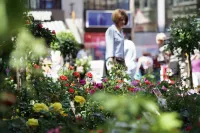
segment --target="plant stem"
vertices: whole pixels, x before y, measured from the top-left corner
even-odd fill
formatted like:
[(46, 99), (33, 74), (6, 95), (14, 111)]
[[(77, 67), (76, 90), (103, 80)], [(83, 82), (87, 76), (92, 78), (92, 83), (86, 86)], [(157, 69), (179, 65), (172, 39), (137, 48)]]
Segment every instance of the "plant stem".
[(191, 56), (189, 52), (188, 55), (188, 71), (189, 71), (188, 75), (189, 73), (188, 77), (189, 75), (190, 85), (191, 89), (195, 89), (193, 87), (193, 82), (192, 73), (192, 69), (191, 60)]

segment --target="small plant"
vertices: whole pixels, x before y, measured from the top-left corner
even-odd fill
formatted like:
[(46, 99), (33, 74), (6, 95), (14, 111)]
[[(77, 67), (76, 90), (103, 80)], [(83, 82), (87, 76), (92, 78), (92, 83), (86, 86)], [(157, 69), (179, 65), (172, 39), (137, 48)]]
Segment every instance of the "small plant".
[(72, 33), (62, 32), (61, 32), (56, 35), (57, 39), (56, 41), (51, 43), (51, 48), (55, 50), (60, 50), (63, 56), (63, 57), (67, 57), (71, 59), (76, 57), (76, 55), (78, 51), (78, 44), (76, 40), (75, 39), (75, 38)]

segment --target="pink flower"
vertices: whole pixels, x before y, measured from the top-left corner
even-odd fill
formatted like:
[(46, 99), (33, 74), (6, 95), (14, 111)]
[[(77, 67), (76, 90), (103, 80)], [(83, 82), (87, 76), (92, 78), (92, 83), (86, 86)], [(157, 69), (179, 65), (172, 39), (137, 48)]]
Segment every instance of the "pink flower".
[(90, 94), (94, 94), (95, 92), (96, 91), (92, 89), (91, 91), (90, 89)]
[(55, 29), (54, 31), (53, 29), (52, 34), (56, 34)]
[(84, 80), (80, 80), (79, 82), (81, 85), (85, 85), (86, 83), (87, 82), (83, 79)]
[(43, 25), (42, 24), (38, 24), (39, 29), (40, 28), (43, 28)]
[(167, 88), (164, 86), (162, 86), (162, 90), (167, 91)]
[(115, 90), (117, 90), (121, 88), (119, 86), (115, 86)]
[(104, 78), (102, 81), (106, 83), (108, 80), (107, 78)]

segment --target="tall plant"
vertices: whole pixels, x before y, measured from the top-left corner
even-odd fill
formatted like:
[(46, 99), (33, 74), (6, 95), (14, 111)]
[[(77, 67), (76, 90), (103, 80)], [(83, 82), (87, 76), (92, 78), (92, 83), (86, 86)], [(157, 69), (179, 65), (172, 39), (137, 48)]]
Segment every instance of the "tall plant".
[(169, 48), (173, 51), (179, 48), (181, 48), (181, 52), (182, 54), (186, 54), (188, 55), (189, 71), (190, 87), (193, 88), (192, 77), (191, 60), (190, 58), (192, 53), (193, 55), (195, 49), (200, 49), (200, 22), (199, 24), (195, 16), (189, 16), (187, 17), (179, 17), (173, 20), (169, 30), (170, 35), (169, 44)]
[(51, 48), (56, 50), (60, 50), (63, 56), (63, 57), (67, 57), (69, 60), (70, 62), (72, 57), (73, 59), (75, 58), (78, 51), (78, 43), (75, 38), (73, 34), (70, 32), (61, 32), (56, 35), (57, 38), (57, 42), (55, 42), (51, 43)]

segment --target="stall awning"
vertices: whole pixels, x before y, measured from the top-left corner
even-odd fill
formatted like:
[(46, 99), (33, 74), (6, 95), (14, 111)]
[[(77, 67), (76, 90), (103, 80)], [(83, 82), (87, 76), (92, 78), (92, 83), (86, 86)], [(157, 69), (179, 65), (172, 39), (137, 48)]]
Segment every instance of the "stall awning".
[(62, 21), (51, 21), (49, 22), (44, 22), (42, 23), (43, 27), (48, 28), (48, 29), (53, 31), (53, 29), (56, 33), (63, 32), (69, 32), (69, 31), (66, 27), (65, 23)]
[(27, 14), (31, 14), (34, 18), (35, 20), (44, 21), (50, 21), (51, 20), (52, 12), (50, 11), (31, 11)]

